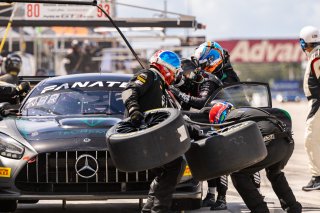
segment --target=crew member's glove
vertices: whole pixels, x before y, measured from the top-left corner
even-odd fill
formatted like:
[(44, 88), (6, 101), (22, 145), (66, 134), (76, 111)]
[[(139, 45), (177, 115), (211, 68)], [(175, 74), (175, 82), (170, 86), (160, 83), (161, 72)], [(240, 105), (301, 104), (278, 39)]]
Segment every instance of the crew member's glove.
[(184, 101), (182, 102), (188, 103), (190, 99), (190, 96), (180, 91), (180, 90), (173, 86), (170, 86), (169, 88), (172, 93), (173, 93), (175, 97), (181, 101)]
[(142, 114), (139, 110), (134, 110), (134, 111), (130, 113), (130, 119), (133, 125), (137, 127), (140, 126), (144, 118), (143, 112)]

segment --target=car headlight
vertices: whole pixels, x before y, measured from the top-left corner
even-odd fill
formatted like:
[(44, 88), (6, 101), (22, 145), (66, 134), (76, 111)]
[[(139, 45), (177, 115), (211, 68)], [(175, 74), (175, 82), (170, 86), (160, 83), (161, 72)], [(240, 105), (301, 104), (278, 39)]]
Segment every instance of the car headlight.
[(22, 145), (12, 138), (4, 134), (1, 134), (0, 132), (0, 155), (4, 157), (15, 159), (21, 159), (23, 155), (24, 151), (24, 147)]

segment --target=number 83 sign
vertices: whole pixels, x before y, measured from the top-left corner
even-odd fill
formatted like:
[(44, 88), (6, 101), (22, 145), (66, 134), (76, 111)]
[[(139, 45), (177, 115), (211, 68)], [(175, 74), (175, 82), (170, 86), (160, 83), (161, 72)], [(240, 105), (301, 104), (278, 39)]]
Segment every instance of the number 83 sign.
[[(73, 5), (63, 5), (49, 4), (29, 3), (25, 3), (24, 13), (25, 11), (24, 18), (27, 20), (82, 20), (80, 19), (87, 20), (97, 20), (105, 18), (105, 16), (99, 8), (91, 6)], [(102, 1), (98, 1), (98, 5), (104, 9), (112, 17), (111, 7), (111, 3), (106, 0)]]

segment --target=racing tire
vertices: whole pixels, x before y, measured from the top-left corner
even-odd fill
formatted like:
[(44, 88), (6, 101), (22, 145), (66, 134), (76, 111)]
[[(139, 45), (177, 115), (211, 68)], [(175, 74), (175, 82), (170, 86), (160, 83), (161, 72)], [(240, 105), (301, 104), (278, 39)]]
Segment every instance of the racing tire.
[(197, 180), (202, 181), (207, 180), (229, 174), (236, 171), (243, 169), (259, 162), (267, 156), (267, 150), (261, 133), (256, 123), (252, 121), (247, 121), (227, 127), (213, 136), (192, 143), (190, 149), (185, 154), (186, 159), (190, 168), (192, 176)]
[(0, 200), (0, 212), (14, 212), (17, 208), (17, 200)]
[(150, 169), (161, 166), (172, 161), (185, 153), (190, 147), (190, 138), (182, 115), (179, 110), (171, 108), (162, 108), (145, 112), (145, 122), (137, 128), (132, 125), (129, 118), (126, 119), (110, 128), (106, 135), (107, 146), (114, 164), (118, 169), (126, 172), (139, 171)]

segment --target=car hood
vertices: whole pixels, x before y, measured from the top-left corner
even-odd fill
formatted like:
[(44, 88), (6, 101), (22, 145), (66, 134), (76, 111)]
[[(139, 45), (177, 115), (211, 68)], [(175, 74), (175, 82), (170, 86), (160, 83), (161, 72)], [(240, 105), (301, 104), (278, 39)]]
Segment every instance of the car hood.
[(24, 139), (29, 142), (34, 149), (39, 152), (81, 150), (89, 150), (106, 149), (105, 135), (107, 130), (112, 126), (121, 121), (121, 118), (113, 116), (111, 117), (102, 116), (100, 117), (96, 116), (92, 117), (87, 116), (73, 117), (21, 117), (16, 119), (16, 125), (18, 130)]

